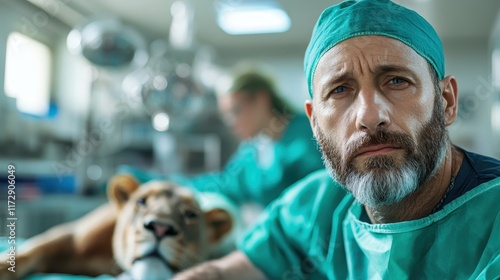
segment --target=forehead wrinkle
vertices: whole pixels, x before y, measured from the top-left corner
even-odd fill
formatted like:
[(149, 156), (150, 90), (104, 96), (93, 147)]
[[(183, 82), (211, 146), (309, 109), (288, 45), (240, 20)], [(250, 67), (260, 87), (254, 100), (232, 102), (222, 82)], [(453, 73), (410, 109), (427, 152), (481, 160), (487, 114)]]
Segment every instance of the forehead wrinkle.
[[(348, 62), (352, 65), (352, 71), (357, 74), (358, 77), (362, 77), (369, 73), (375, 73), (371, 69), (372, 65), (377, 65), (380, 61), (384, 61), (388, 55), (388, 49), (386, 45), (376, 39), (375, 40), (366, 42), (366, 38), (353, 38), (343, 42), (338, 45), (339, 51), (338, 55), (341, 57), (342, 53), (348, 51), (346, 56)], [(367, 53), (366, 46), (369, 45), (374, 45)], [(359, 44), (359, 39), (365, 40), (363, 44)], [(382, 47), (383, 51), (377, 51)], [(368, 70), (369, 72), (365, 74), (365, 70)], [(375, 52), (370, 51), (375, 49)]]
[[(367, 71), (372, 74), (378, 74), (383, 70), (390, 70), (387, 68), (383, 69), (377, 68), (381, 65), (395, 65), (395, 71), (397, 67), (406, 72), (411, 72), (415, 77), (419, 69), (414, 69), (421, 64), (425, 64), (425, 59), (417, 54), (416, 52), (402, 43), (390, 38), (372, 36), (364, 37), (360, 37), (349, 39), (334, 47), (325, 54), (320, 63), (323, 74), (323, 78), (322, 84), (328, 84), (328, 78), (324, 76), (326, 71), (331, 72), (325, 76), (330, 76), (330, 80), (336, 80), (337, 76), (341, 76), (343, 71), (351, 70), (350, 76), (358, 78), (368, 74)], [(332, 72), (337, 72), (341, 74), (333, 75)]]
[[(369, 60), (375, 60), (376, 58), (375, 56), (371, 56), (360, 50), (358, 51), (359, 55), (357, 56), (352, 56), (353, 64), (353, 65), (357, 64), (358, 76), (359, 77), (364, 77), (365, 75), (364, 69), (367, 68), (368, 72), (373, 74), (373, 72), (371, 69), (371, 65), (373, 62)], [(356, 67), (353, 68), (356, 69)]]
[(412, 49), (403, 43), (394, 39), (382, 36), (366, 36), (362, 37), (357, 37), (349, 39), (341, 43), (333, 48), (339, 48), (339, 55), (343, 50), (347, 50), (351, 56), (356, 53), (365, 61), (372, 63), (378, 63), (405, 60), (414, 56), (415, 55), (421, 57)]
[[(321, 93), (330, 89), (334, 84), (344, 80), (353, 79), (352, 72), (348, 70), (347, 63), (344, 62), (336, 63), (335, 59), (327, 59), (328, 57), (324, 55), (323, 64), (321, 70), (316, 73), (314, 78), (314, 82), (315, 92)], [(318, 72), (321, 72), (321, 75), (317, 75)], [(327, 70), (328, 74), (324, 75)]]
[[(372, 56), (372, 64), (378, 67), (383, 67), (387, 65), (395, 67), (394, 71), (398, 71), (411, 72), (414, 74), (418, 73), (419, 67), (424, 66), (426, 70), (428, 64), (426, 60), (412, 49), (404, 44), (400, 42), (390, 38), (378, 38), (373, 40), (374, 50), (376, 45), (383, 46), (383, 52), (374, 53)], [(387, 69), (375, 69), (374, 73), (380, 73), (380, 70), (389, 70)], [(382, 39), (384, 41), (377, 42)]]
[(337, 72), (333, 71), (332, 70), (333, 74), (331, 75), (324, 75), (322, 80), (321, 81), (320, 85), (322, 85), (322, 87), (321, 87), (323, 90), (328, 89), (336, 85), (337, 84), (347, 80), (351, 80), (355, 78), (352, 72), (344, 69), (341, 69), (343, 70)]
[[(378, 54), (368, 53), (350, 39), (334, 47), (325, 55), (320, 63), (323, 65), (322, 68), (330, 69), (330, 80), (340, 80), (350, 78), (363, 77), (365, 74), (365, 67), (372, 75), (371, 65), (375, 65), (380, 61), (385, 61), (384, 57), (388, 56), (387, 48), (384, 48), (384, 54)], [(381, 44), (372, 43), (375, 45), (383, 45)]]

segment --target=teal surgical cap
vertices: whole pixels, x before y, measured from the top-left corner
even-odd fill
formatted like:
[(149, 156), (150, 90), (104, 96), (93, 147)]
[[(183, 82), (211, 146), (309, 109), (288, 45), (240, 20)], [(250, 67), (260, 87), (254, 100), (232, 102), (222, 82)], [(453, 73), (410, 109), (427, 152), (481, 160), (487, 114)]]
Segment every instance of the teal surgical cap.
[(345, 1), (326, 9), (321, 15), (313, 31), (311, 39), (306, 51), (304, 61), (304, 69), (310, 95), (313, 96), (313, 80), (317, 65), (324, 54), (336, 45), (343, 41), (357, 36), (378, 35), (390, 37), (402, 42), (410, 47), (429, 62), (437, 73), (439, 80), (443, 79), (445, 70), (444, 65), (444, 53), (441, 41), (435, 30), (425, 19), (415, 12), (387, 0), (360, 0), (358, 1)]

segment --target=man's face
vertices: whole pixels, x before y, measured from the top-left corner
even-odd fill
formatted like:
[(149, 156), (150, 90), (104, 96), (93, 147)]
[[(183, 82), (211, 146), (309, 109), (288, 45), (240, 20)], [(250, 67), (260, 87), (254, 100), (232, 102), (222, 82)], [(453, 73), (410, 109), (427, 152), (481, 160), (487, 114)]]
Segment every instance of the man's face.
[(434, 175), (444, 158), (447, 146), (447, 136), (445, 129), (441, 96), (436, 92), (427, 61), (410, 48), (397, 40), (380, 36), (363, 36), (346, 40), (328, 51), (319, 62), (313, 82), (314, 96), (310, 109), (308, 110), (315, 135), (323, 152), (324, 162), (333, 177), (355, 196), (360, 203), (373, 207), (392, 204), (400, 201), (426, 182)]

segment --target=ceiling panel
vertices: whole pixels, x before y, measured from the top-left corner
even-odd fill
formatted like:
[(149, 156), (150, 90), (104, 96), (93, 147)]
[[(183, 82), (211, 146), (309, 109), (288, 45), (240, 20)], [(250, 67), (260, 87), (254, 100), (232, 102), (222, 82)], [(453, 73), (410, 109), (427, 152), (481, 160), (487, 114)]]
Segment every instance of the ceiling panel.
[[(280, 5), (289, 13), (292, 21), (292, 27), (288, 32), (279, 34), (253, 35), (239, 35), (235, 36), (226, 34), (217, 27), (215, 17), (215, 2), (211, 0), (190, 0), (194, 8), (196, 35), (198, 41), (210, 45), (219, 50), (240, 50), (271, 49), (304, 48), (308, 41), (316, 19), (325, 8), (340, 1), (310, 0), (279, 0)], [(499, 11), (500, 1), (496, 0), (398, 0), (397, 2), (417, 11), (429, 20), (435, 27), (440, 35), (445, 39), (468, 38), (488, 38)], [(148, 39), (167, 38), (171, 19), (170, 6), (174, 0), (87, 0), (83, 1), (65, 1), (67, 5), (85, 15), (115, 16), (135, 27), (146, 35)], [(246, 0), (231, 0), (237, 2)]]

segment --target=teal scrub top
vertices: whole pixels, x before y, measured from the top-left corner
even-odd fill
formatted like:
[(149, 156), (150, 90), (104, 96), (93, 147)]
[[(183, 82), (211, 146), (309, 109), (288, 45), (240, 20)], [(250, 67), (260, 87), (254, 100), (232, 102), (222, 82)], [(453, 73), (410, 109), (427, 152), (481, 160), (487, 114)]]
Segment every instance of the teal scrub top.
[(252, 230), (241, 240), (239, 247), (249, 258), (255, 266), (262, 270), (270, 279), (499, 279), (500, 270), (500, 177), (482, 184), (449, 203), (441, 210), (425, 218), (405, 222), (385, 224), (369, 224), (359, 220), (363, 208), (353, 197), (332, 180), (326, 171), (319, 171), (309, 176), (288, 191), (279, 199), (270, 205), (266, 213)]
[[(312, 172), (324, 168), (319, 149), (316, 141), (313, 136), (309, 121), (305, 115), (295, 115), (288, 124), (281, 138), (275, 142), (259, 137), (241, 143), (224, 168), (218, 172), (213, 172), (193, 177), (189, 177), (178, 174), (165, 176), (151, 174), (128, 168), (122, 167), (119, 171), (133, 174), (142, 182), (154, 179), (168, 179), (185, 186), (192, 187), (200, 191), (206, 191), (222, 193), (238, 203), (253, 202), (266, 206), (281, 194), (284, 190)], [(262, 148), (266, 149), (259, 153)]]

